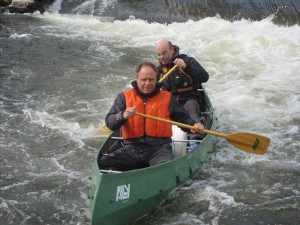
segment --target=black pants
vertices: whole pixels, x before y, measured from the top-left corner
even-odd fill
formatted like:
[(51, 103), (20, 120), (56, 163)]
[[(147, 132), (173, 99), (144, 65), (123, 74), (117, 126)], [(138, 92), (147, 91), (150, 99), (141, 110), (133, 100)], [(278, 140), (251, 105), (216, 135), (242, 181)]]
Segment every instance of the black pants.
[(172, 151), (172, 147), (170, 143), (156, 147), (152, 147), (141, 145), (136, 146), (128, 145), (113, 152), (108, 154), (101, 155), (98, 159), (98, 164), (101, 170), (127, 171), (130, 170), (142, 168), (162, 163), (170, 160), (174, 158)]
[[(185, 110), (189, 113), (190, 117), (195, 120), (195, 121), (200, 123), (204, 123), (203, 118), (201, 114), (200, 106), (197, 100), (193, 99), (190, 99), (186, 101), (183, 106)], [(197, 133), (193, 134), (189, 134), (189, 138), (192, 140), (199, 140), (203, 139), (203, 134)]]

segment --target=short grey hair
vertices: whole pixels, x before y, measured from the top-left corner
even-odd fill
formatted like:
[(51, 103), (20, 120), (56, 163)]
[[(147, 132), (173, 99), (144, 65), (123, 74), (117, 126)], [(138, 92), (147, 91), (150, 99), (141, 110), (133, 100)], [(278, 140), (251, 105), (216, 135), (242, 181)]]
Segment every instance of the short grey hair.
[(140, 73), (141, 68), (145, 66), (148, 66), (152, 68), (157, 75), (157, 69), (155, 65), (151, 62), (147, 61), (144, 61), (140, 63), (136, 66), (135, 73), (137, 78), (139, 71)]

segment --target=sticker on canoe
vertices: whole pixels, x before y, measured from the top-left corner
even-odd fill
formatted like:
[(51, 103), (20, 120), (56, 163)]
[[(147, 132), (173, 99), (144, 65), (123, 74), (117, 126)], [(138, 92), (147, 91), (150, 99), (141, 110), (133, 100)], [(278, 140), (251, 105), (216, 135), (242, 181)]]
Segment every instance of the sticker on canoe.
[(253, 144), (252, 147), (255, 152), (256, 150), (259, 146), (260, 142), (259, 139), (256, 138), (256, 139)]
[(116, 200), (117, 201), (122, 200), (129, 199), (130, 195), (130, 184), (126, 185), (121, 185), (117, 187)]

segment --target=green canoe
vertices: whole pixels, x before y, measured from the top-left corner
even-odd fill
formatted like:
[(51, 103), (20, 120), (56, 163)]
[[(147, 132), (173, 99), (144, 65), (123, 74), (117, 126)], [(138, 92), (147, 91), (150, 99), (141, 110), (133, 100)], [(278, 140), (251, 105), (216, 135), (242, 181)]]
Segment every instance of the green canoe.
[[(99, 152), (92, 166), (92, 173), (88, 196), (90, 200), (91, 214), (91, 225), (123, 225), (128, 224), (157, 208), (168, 196), (174, 189), (180, 186), (189, 179), (193, 177), (214, 147), (216, 141), (216, 137), (212, 135), (206, 135), (198, 146), (192, 151), (180, 156), (177, 154), (174, 160), (154, 166), (141, 169), (124, 172), (112, 171), (100, 171), (97, 162), (97, 158), (100, 153), (104, 153), (114, 148), (118, 148), (122, 140), (119, 135), (119, 131), (115, 131), (107, 138), (101, 147)], [(216, 128), (216, 119), (213, 108), (205, 90), (199, 90), (205, 99), (205, 103), (202, 110), (205, 118), (205, 128), (214, 131)], [(184, 140), (174, 140), (174, 146), (179, 143), (184, 143)]]

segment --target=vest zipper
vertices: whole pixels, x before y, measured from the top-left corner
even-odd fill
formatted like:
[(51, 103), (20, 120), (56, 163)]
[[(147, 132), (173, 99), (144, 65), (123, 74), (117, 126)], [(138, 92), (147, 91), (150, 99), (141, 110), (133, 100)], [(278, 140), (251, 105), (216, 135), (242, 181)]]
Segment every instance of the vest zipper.
[[(144, 116), (144, 136), (146, 136), (146, 119)], [(143, 99), (144, 103), (144, 114), (146, 114), (146, 107), (147, 99)]]

